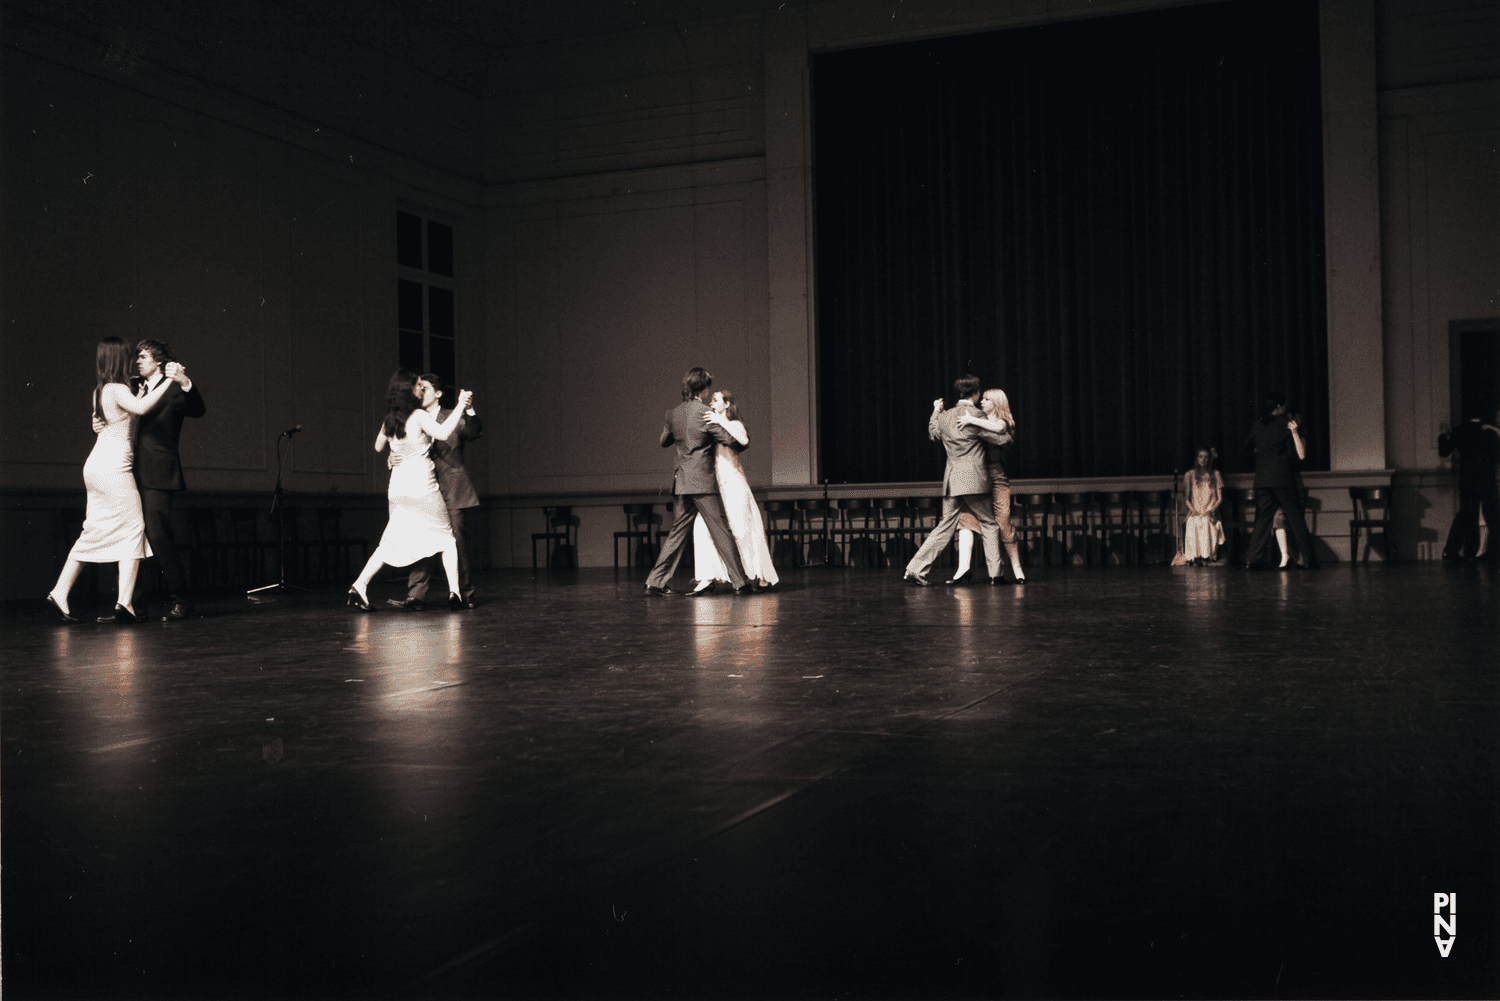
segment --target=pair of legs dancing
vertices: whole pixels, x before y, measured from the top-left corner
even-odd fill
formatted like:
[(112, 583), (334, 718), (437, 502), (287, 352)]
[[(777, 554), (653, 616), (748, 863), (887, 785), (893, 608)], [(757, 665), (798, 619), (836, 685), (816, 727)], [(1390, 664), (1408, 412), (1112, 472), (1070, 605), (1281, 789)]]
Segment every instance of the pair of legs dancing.
[[(347, 604), (356, 606), (366, 611), (371, 610), (368, 595), (368, 586), (378, 572), (386, 565), (404, 566), (413, 563), (405, 554), (399, 554), (383, 541), (372, 555), (350, 590)], [(468, 607), (460, 592), (458, 544), (451, 534), (437, 554), (441, 559), (449, 588), (449, 607), (455, 611)]]
[(718, 493), (691, 495), (678, 495), (676, 517), (666, 539), (662, 544), (660, 554), (644, 586), (649, 594), (663, 594), (669, 590), (668, 584), (675, 575), (684, 553), (687, 541), (700, 514), (729, 582), (737, 592), (744, 592), (749, 586), (735, 540), (727, 522), (723, 502)]
[[(1257, 512), (1246, 560), (1247, 566), (1259, 569), (1261, 558), (1275, 530), (1276, 516), (1281, 511), (1285, 525), (1298, 552), (1303, 555), (1303, 567), (1315, 570), (1319, 565), (1314, 553), (1303, 515), (1299, 491), (1294, 487), (1256, 487)], [(1290, 566), (1290, 551), (1283, 548), (1281, 568)]]
[(944, 496), (941, 519), (908, 564), (905, 571), (905, 578), (925, 586), (928, 582), (926, 571), (952, 539), (959, 526), (960, 514), (966, 510), (977, 522), (984, 545), (989, 576), (991, 583), (1003, 582), (999, 527), (996, 521), (990, 496), (983, 494)]
[[(1023, 583), (1027, 579), (1022, 566), (1014, 528), (1010, 519), (1010, 506), (1011, 502), (1008, 477), (996, 474), (992, 469), (991, 474), (992, 487), (991, 494), (992, 512), (1016, 583)], [(961, 581), (970, 570), (975, 534), (981, 531), (981, 526), (976, 517), (962, 510), (959, 515), (957, 544), (958, 558), (958, 567), (951, 580)]]

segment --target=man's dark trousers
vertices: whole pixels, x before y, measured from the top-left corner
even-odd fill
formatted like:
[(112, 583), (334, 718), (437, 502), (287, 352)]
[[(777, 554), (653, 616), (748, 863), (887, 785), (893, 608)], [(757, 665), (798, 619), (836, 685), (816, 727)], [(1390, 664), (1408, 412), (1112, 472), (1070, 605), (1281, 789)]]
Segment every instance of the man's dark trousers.
[(675, 574), (692, 531), (696, 515), (701, 514), (711, 537), (725, 565), (732, 586), (738, 589), (747, 585), (737, 547), (726, 521), (722, 500), (717, 493), (692, 495), (678, 495), (676, 517), (651, 573), (646, 582), (646, 586), (664, 588)]

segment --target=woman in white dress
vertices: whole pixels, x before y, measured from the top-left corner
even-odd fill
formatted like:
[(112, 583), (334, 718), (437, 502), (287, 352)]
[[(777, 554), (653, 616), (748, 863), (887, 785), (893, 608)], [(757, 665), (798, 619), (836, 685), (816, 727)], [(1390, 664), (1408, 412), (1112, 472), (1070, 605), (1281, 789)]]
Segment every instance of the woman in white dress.
[[(760, 512), (737, 455), (730, 447), (719, 444), (716, 448), (715, 472), (728, 525), (734, 538), (747, 579), (757, 580), (763, 590), (778, 582)], [(703, 591), (715, 581), (729, 581), (729, 575), (714, 545), (701, 514), (694, 523), (695, 579), (699, 582), (696, 591)], [(732, 392), (714, 392), (710, 412), (704, 415), (705, 422), (718, 423), (743, 445), (749, 444), (749, 436), (735, 406)]]
[(391, 377), (388, 387), (389, 411), (373, 445), (378, 453), (390, 445), (393, 462), (388, 490), (389, 521), (379, 544), (348, 594), (347, 604), (372, 612), (367, 591), (370, 582), (383, 565), (406, 566), (440, 553), (449, 588), (449, 608), (456, 610), (466, 607), (459, 595), (457, 547), (429, 454), (433, 439), (447, 441), (455, 432), (473, 396), (469, 391), (461, 392), (449, 418), (441, 423), (425, 409), (435, 398), (434, 388), (410, 370), (400, 369)]
[(1195, 467), (1185, 474), (1184, 483), (1187, 512), (1183, 555), (1186, 562), (1194, 566), (1216, 561), (1218, 546), (1224, 543), (1225, 537), (1218, 513), (1223, 497), (1223, 482), (1221, 474), (1212, 466), (1217, 454), (1215, 449), (1201, 448), (1196, 453)]
[(64, 623), (78, 622), (70, 610), (69, 593), (85, 563), (118, 563), (118, 593), (113, 615), (98, 618), (100, 622), (130, 623), (140, 621), (132, 606), (139, 561), (152, 554), (146, 540), (141, 501), (133, 473), (132, 417), (146, 412), (160, 400), (174, 380), (180, 381), (180, 367), (171, 362), (156, 389), (141, 398), (134, 396), (129, 383), (137, 355), (121, 338), (107, 337), (96, 348), (96, 388), (93, 394), (93, 418), (103, 425), (83, 469), (88, 505), (81, 535), (70, 552), (62, 572), (46, 601)]

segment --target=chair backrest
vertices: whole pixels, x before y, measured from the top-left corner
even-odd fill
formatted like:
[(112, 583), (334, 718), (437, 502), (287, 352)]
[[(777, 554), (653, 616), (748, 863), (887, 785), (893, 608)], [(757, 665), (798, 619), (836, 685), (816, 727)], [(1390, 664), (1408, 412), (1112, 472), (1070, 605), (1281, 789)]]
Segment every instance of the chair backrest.
[[(236, 508), (230, 511), (231, 528), (236, 541), (255, 541), (257, 537), (257, 513), (256, 509)], [(242, 540), (241, 535), (242, 531), (248, 532), (248, 538)]]
[(816, 513), (828, 511), (830, 507), (829, 503), (821, 498), (808, 498), (795, 501), (795, 505), (798, 510)]
[(189, 513), (189, 524), (194, 544), (212, 543), (217, 541), (217, 524), (216, 511), (212, 508), (190, 508)]
[(1373, 506), (1379, 506), (1381, 513), (1384, 518), (1389, 509), (1389, 502), (1390, 496), (1388, 488), (1378, 487), (1350, 487), (1348, 491), (1353, 505), (1355, 519), (1367, 519), (1371, 516), (1369, 509)]

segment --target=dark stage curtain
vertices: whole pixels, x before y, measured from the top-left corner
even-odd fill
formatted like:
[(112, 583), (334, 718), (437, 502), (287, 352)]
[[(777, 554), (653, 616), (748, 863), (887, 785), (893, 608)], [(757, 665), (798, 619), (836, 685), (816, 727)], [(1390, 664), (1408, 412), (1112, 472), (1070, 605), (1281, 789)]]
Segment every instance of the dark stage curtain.
[(968, 370), (1010, 394), (1019, 426), (1010, 464), (1015, 477), (1071, 477), (1162, 474), (1187, 467), (1197, 444), (1217, 446), (1226, 472), (1254, 467), (1241, 448), (1263, 391), (1284, 390), (1312, 435), (1308, 469), (1327, 469), (1327, 382), (1320, 98), (1316, 3), (1234, 2), (816, 56), (814, 66), (820, 434), (823, 476), (835, 483), (940, 480), (944, 453), (924, 433), (932, 400), (941, 394), (952, 405), (952, 379)]

